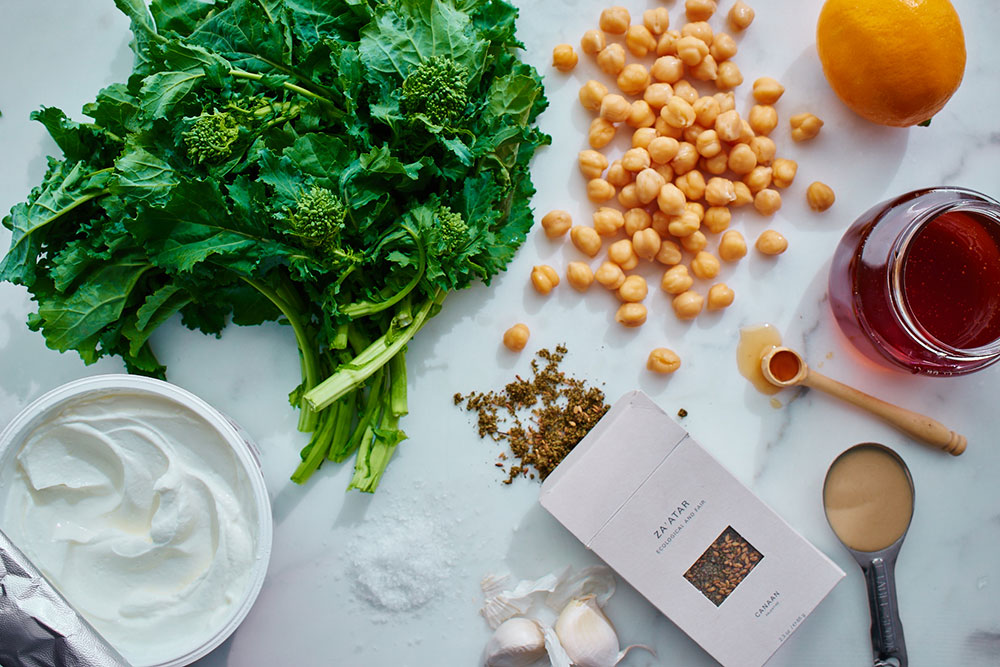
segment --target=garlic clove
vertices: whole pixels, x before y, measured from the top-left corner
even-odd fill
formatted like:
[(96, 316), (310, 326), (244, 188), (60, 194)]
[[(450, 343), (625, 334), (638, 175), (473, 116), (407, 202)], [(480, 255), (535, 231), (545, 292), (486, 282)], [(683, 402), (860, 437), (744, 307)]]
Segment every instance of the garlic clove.
[(505, 621), (498, 626), (488, 642), (485, 651), (485, 667), (527, 667), (540, 659), (546, 653), (546, 642), (541, 628), (534, 620), (516, 616)]
[(619, 640), (610, 622), (600, 609), (593, 594), (570, 601), (560, 614), (555, 624), (555, 631), (561, 644), (569, 658), (576, 667), (614, 667), (619, 658)]
[(485, 599), (480, 612), (488, 622), (491, 628), (496, 629), (507, 619), (526, 613), (535, 602), (536, 597), (542, 594), (550, 594), (566, 576), (566, 572), (562, 575), (548, 574), (536, 580), (524, 580), (517, 583), (513, 588), (509, 590), (510, 579), (509, 575), (490, 575), (484, 578), (481, 584)]

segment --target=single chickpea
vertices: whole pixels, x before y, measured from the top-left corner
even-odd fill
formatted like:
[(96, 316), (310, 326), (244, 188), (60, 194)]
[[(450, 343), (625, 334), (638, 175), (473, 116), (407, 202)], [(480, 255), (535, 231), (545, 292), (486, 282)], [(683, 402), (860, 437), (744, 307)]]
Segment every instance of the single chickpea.
[(637, 187), (635, 183), (630, 183), (622, 188), (618, 195), (618, 201), (621, 206), (626, 209), (635, 208), (641, 206), (642, 204), (639, 199)]
[(675, 128), (669, 125), (663, 117), (662, 114), (663, 108), (661, 108), (661, 114), (657, 119), (654, 128), (657, 132), (658, 136), (676, 139), (680, 140), (683, 136), (683, 130), (680, 128)]
[(728, 154), (723, 150), (716, 155), (708, 158), (703, 158), (702, 163), (703, 169), (714, 176), (719, 176), (725, 173), (728, 168)]
[(712, 29), (707, 21), (692, 21), (681, 27), (681, 33), (682, 37), (687, 36), (692, 36), (696, 37), (709, 45), (712, 43), (714, 36)]
[(709, 288), (706, 306), (709, 311), (725, 309), (733, 303), (735, 296), (734, 291), (724, 283), (718, 283)]
[(713, 15), (717, 8), (717, 4), (715, 0), (686, 0), (685, 5), (686, 16), (689, 21), (707, 21)]
[(651, 52), (655, 52), (657, 40), (646, 26), (642, 24), (636, 24), (631, 26), (627, 29), (625, 40), (628, 49), (636, 58), (642, 58)]
[(625, 302), (640, 302), (646, 298), (648, 291), (646, 280), (642, 277), (638, 275), (629, 275), (618, 289), (618, 297)]
[(740, 136), (737, 140), (738, 143), (747, 144), (756, 136), (752, 128), (746, 119), (741, 119), (741, 132)]
[(666, 214), (659, 210), (655, 210), (652, 215), (652, 221), (651, 226), (663, 239), (667, 239), (670, 236), (668, 227), (670, 221), (673, 216)]
[(658, 113), (673, 94), (673, 90), (671, 84), (657, 82), (649, 85), (643, 93), (643, 99), (654, 112)]
[(636, 100), (631, 103), (629, 116), (626, 120), (626, 124), (634, 128), (652, 128), (658, 116), (658, 112), (654, 112), (650, 105), (644, 100)]
[(704, 130), (697, 138), (695, 144), (697, 153), (702, 156), (708, 158), (713, 157), (722, 152), (722, 146), (717, 133), (715, 130)]
[(781, 195), (775, 190), (768, 187), (757, 192), (754, 197), (754, 208), (763, 215), (771, 215), (781, 208)]
[(736, 262), (747, 254), (747, 247), (744, 238), (740, 232), (736, 230), (729, 230), (724, 232), (720, 240), (718, 250), (719, 257), (724, 261), (729, 262)]
[(768, 135), (778, 125), (778, 115), (776, 110), (773, 106), (767, 105), (754, 105), (751, 109), (748, 117), (749, 125), (757, 135)]
[(686, 198), (682, 191), (673, 183), (666, 183), (661, 189), (657, 197), (657, 203), (659, 210), (668, 215), (679, 215), (684, 212), (685, 208)]
[(674, 175), (673, 168), (668, 164), (654, 163), (652, 167), (663, 177), (665, 183), (673, 181)]
[(728, 142), (735, 142), (740, 136), (742, 132), (741, 118), (734, 109), (719, 113), (716, 119), (714, 128), (719, 138)]
[(678, 152), (670, 162), (670, 164), (676, 175), (681, 175), (693, 169), (697, 164), (699, 156), (694, 145), (687, 142), (680, 142)]
[(594, 281), (594, 274), (589, 265), (584, 262), (573, 261), (568, 263), (566, 271), (567, 280), (572, 287), (577, 290), (582, 292), (588, 289)]
[(661, 174), (652, 168), (645, 168), (636, 177), (636, 189), (639, 200), (643, 205), (649, 204), (657, 198), (662, 188), (665, 184), (665, 180)]
[(758, 192), (770, 186), (772, 179), (772, 168), (758, 165), (743, 177), (743, 181), (754, 195)]
[(647, 361), (647, 369), (653, 372), (661, 374), (669, 374), (673, 373), (680, 368), (681, 364), (680, 357), (673, 351), (667, 348), (656, 348), (650, 352)]
[(713, 255), (705, 251), (699, 251), (691, 262), (691, 270), (698, 279), (711, 279), (716, 277), (720, 270), (720, 261)]
[(600, 82), (595, 80), (588, 80), (581, 88), (578, 95), (581, 105), (586, 109), (590, 111), (599, 111), (604, 96), (608, 94), (608, 90), (606, 86)]
[(656, 7), (658, 8), (646, 10), (643, 15), (643, 24), (652, 35), (662, 35), (669, 27), (669, 11), (664, 7)]
[(694, 281), (688, 272), (688, 268), (682, 264), (677, 264), (666, 270), (661, 280), (661, 289), (670, 294), (680, 294), (690, 289)]
[(718, 101), (714, 98), (710, 96), (702, 96), (697, 99), (692, 106), (696, 115), (696, 123), (706, 128), (714, 127), (715, 122), (720, 112)]
[(690, 82), (685, 79), (682, 79), (674, 84), (673, 85), (675, 95), (680, 97), (692, 105), (696, 102), (700, 95), (698, 91)]
[(701, 312), (704, 302), (704, 297), (696, 292), (689, 290), (675, 296), (672, 303), (675, 314), (680, 320), (688, 320), (693, 319)]
[(553, 210), (546, 214), (541, 220), (541, 224), (547, 237), (551, 239), (557, 238), (565, 234), (572, 226), (572, 220), (571, 216), (567, 211), (561, 210)]
[(631, 144), (633, 148), (647, 148), (650, 142), (657, 137), (654, 127), (643, 127), (637, 129), (633, 132)]
[(692, 254), (696, 254), (707, 247), (707, 237), (700, 230), (679, 239), (681, 245), (683, 249)]
[(523, 350), (526, 345), (530, 335), (530, 330), (524, 323), (518, 323), (506, 330), (502, 337), (503, 345), (511, 351), (516, 352)]
[(757, 250), (766, 255), (777, 255), (785, 252), (788, 246), (788, 242), (781, 234), (774, 230), (769, 229), (761, 233), (755, 244)]
[(596, 29), (592, 29), (585, 32), (581, 39), (581, 48), (583, 52), (589, 55), (594, 56), (606, 47), (606, 38), (602, 31)]
[(719, 32), (714, 35), (710, 48), (710, 55), (719, 63), (723, 62), (732, 58), (737, 54), (738, 48), (734, 39), (728, 33)]
[(752, 193), (747, 185), (741, 181), (734, 181), (734, 190), (736, 194), (736, 199), (730, 204), (734, 207), (744, 206), (753, 202), (755, 193)]
[(680, 59), (673, 55), (667, 55), (656, 58), (652, 66), (650, 72), (653, 77), (656, 81), (671, 84), (678, 82), (683, 78), (684, 68), (684, 64)]
[(758, 165), (770, 165), (774, 159), (776, 151), (776, 146), (773, 140), (765, 136), (755, 136), (750, 140), (749, 145), (756, 157)]
[(708, 182), (704, 193), (704, 197), (707, 203), (712, 206), (726, 206), (736, 199), (735, 189), (732, 181), (728, 179), (719, 177), (713, 177)]
[(623, 269), (627, 271), (633, 269), (638, 265), (639, 257), (635, 252), (630, 239), (622, 239), (611, 244), (608, 249), (608, 258)]
[(712, 233), (718, 233), (727, 229), (731, 222), (731, 213), (729, 208), (725, 206), (711, 206), (706, 210), (702, 225)]
[(581, 173), (588, 179), (600, 178), (605, 170), (608, 166), (608, 160), (603, 154), (595, 150), (587, 149), (578, 153), (578, 162)]
[(673, 266), (679, 264), (682, 258), (680, 246), (674, 241), (665, 240), (661, 241), (660, 248), (655, 257), (655, 261), (665, 265)]
[(789, 187), (793, 182), (796, 175), (798, 166), (795, 161), (787, 159), (780, 158), (773, 161), (773, 182), (776, 187), (783, 188)]
[(667, 164), (679, 153), (680, 144), (676, 139), (668, 137), (657, 137), (647, 146), (647, 150), (653, 162), (661, 164)]
[(832, 206), (835, 200), (834, 192), (831, 187), (821, 182), (817, 181), (810, 184), (807, 189), (807, 202), (811, 209), (820, 212), (827, 210)]
[(641, 96), (642, 94), (652, 81), (650, 74), (644, 65), (637, 63), (631, 63), (626, 66), (617, 77), (617, 84), (620, 89), (628, 95), (637, 96)]
[(693, 169), (676, 178), (674, 183), (685, 195), (689, 202), (694, 202), (700, 199), (705, 195), (706, 187), (706, 183), (704, 178), (700, 171)]
[(698, 64), (709, 52), (709, 46), (702, 40), (692, 36), (682, 36), (676, 41), (677, 57), (687, 66), (692, 67)]
[(538, 265), (533, 267), (530, 278), (535, 289), (541, 294), (548, 294), (552, 289), (558, 285), (560, 281), (557, 273), (551, 266), (545, 265)]
[(578, 62), (578, 57), (571, 44), (560, 44), (553, 48), (553, 66), (558, 70), (562, 72), (568, 72), (572, 70)]
[(700, 223), (703, 220), (705, 212), (704, 206), (699, 202), (690, 201), (685, 204), (685, 209), (695, 215)]
[(712, 81), (716, 80), (718, 71), (718, 66), (713, 56), (709, 54), (704, 57), (701, 62), (689, 69), (689, 73), (695, 78), (702, 81)]
[(693, 145), (696, 144), (698, 136), (707, 129), (696, 122), (683, 130), (683, 135), (682, 137), (684, 141)]
[(776, 79), (769, 77), (762, 77), (755, 80), (753, 84), (753, 96), (758, 104), (767, 105), (774, 105), (782, 95), (785, 89)]
[(643, 148), (630, 148), (623, 156), (621, 160), (622, 167), (631, 172), (636, 173), (650, 167), (651, 159), (649, 152)]
[(606, 180), (601, 178), (588, 180), (587, 189), (588, 199), (594, 203), (603, 203), (613, 198), (616, 194), (616, 190), (614, 186)]
[(610, 261), (603, 262), (595, 273), (595, 280), (605, 288), (611, 290), (617, 290), (624, 282), (626, 278), (625, 274), (621, 267)]
[(756, 165), (756, 157), (748, 145), (740, 143), (734, 146), (730, 151), (728, 158), (728, 166), (730, 170), (739, 175), (744, 175), (749, 173)]
[(810, 113), (802, 113), (790, 117), (791, 133), (792, 139), (796, 141), (802, 141), (814, 138), (819, 132), (824, 123), (816, 116)]
[(681, 36), (679, 31), (675, 30), (667, 30), (659, 37), (656, 52), (657, 56), (676, 55), (676, 42)]
[(719, 64), (717, 74), (715, 81), (716, 87), (722, 90), (728, 90), (739, 86), (743, 81), (743, 77), (737, 65), (730, 59)]
[(599, 111), (599, 117), (610, 122), (615, 123), (624, 122), (629, 116), (631, 104), (623, 96), (616, 94), (606, 94), (602, 100)]
[(626, 234), (633, 237), (633, 245), (635, 245), (634, 236), (637, 232), (651, 228), (652, 218), (649, 212), (642, 208), (632, 208), (625, 212), (624, 217), (624, 230)]
[(647, 310), (645, 306), (639, 303), (627, 302), (621, 305), (616, 314), (616, 321), (627, 327), (636, 327), (640, 326), (646, 321), (647, 315)]
[(620, 6), (614, 6), (603, 10), (600, 15), (599, 24), (600, 29), (611, 34), (624, 35), (630, 24), (631, 18), (628, 9)]
[(594, 229), (600, 236), (610, 236), (616, 234), (618, 230), (624, 226), (624, 216), (622, 212), (616, 209), (608, 207), (600, 207), (592, 216)]
[(588, 138), (590, 146), (595, 150), (600, 149), (608, 145), (614, 138), (616, 132), (616, 128), (614, 124), (602, 118), (595, 118), (591, 123)]
[(682, 213), (672, 217), (668, 225), (668, 230), (671, 235), (680, 239), (685, 238), (698, 231), (701, 223), (696, 213), (685, 208)]
[(591, 257), (595, 257), (599, 252), (602, 245), (602, 241), (596, 230), (591, 227), (579, 226), (573, 226), (570, 231), (570, 239), (574, 246), (583, 253)]
[(605, 179), (616, 188), (621, 188), (633, 181), (633, 174), (624, 168), (620, 160), (615, 160), (608, 169)]
[(600, 69), (606, 74), (610, 76), (616, 76), (625, 68), (626, 60), (626, 56), (624, 48), (619, 44), (613, 43), (608, 45), (597, 54), (596, 61)]
[(711, 96), (718, 102), (720, 113), (736, 109), (735, 108), (735, 95), (732, 91), (718, 92)]
[(685, 128), (695, 123), (696, 115), (692, 106), (681, 97), (674, 95), (669, 99), (667, 103), (661, 110), (661, 116), (669, 125), (679, 128)]
[(728, 20), (730, 24), (735, 30), (740, 31), (746, 29), (753, 21), (755, 14), (754, 10), (742, 0), (738, 0), (730, 10), (728, 14)]

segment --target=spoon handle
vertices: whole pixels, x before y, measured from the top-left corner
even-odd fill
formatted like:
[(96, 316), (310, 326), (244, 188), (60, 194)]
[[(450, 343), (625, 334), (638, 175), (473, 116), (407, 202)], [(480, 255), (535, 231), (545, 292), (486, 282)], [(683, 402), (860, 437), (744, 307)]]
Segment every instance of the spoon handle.
[(867, 586), (871, 620), (871, 638), (875, 667), (890, 666), (907, 667), (908, 662), (902, 624), (900, 619), (897, 599), (894, 572), (895, 554), (889, 559), (881, 557), (872, 559), (867, 565), (862, 564)]
[(965, 451), (967, 443), (966, 438), (929, 417), (881, 400), (809, 369), (808, 373), (800, 384), (817, 389), (871, 412), (915, 438), (957, 456)]

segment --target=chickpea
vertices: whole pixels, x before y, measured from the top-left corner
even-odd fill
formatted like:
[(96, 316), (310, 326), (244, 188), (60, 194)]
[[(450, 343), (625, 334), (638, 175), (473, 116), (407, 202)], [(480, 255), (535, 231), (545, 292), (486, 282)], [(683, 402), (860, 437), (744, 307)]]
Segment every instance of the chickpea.
[(650, 84), (652, 80), (648, 70), (642, 64), (636, 63), (631, 63), (626, 66), (617, 77), (617, 86), (624, 92), (629, 95), (636, 96), (640, 96)]
[(665, 106), (669, 99), (673, 94), (673, 90), (671, 84), (657, 82), (649, 85), (643, 93), (643, 99), (656, 114)]
[(541, 223), (547, 237), (553, 239), (560, 237), (568, 231), (572, 225), (572, 219), (569, 213), (563, 210), (553, 210), (548, 213), (542, 218)]
[(696, 213), (686, 209), (682, 213), (672, 217), (668, 225), (668, 231), (673, 236), (682, 239), (698, 231), (701, 223)]
[(518, 323), (508, 329), (503, 335), (503, 345), (511, 351), (516, 352), (523, 350), (526, 345), (530, 335), (530, 330), (524, 323)]
[(725, 309), (733, 303), (735, 296), (734, 291), (724, 283), (719, 283), (711, 286), (708, 292), (706, 307), (710, 311)]
[(661, 280), (661, 289), (670, 294), (680, 294), (690, 289), (693, 284), (693, 278), (689, 275), (687, 267), (682, 264), (677, 264), (666, 270)]
[(728, 166), (730, 170), (739, 175), (744, 175), (749, 173), (756, 165), (756, 157), (748, 145), (740, 143), (734, 146), (731, 150), (728, 157)]
[(754, 197), (754, 208), (763, 215), (771, 215), (781, 208), (781, 195), (775, 190), (768, 187), (757, 192)]
[(683, 78), (684, 68), (684, 64), (680, 59), (673, 55), (667, 55), (659, 57), (655, 60), (650, 70), (651, 74), (656, 81), (671, 84), (678, 82)]
[(773, 182), (776, 187), (783, 188), (789, 187), (792, 183), (797, 172), (797, 163), (792, 160), (779, 158), (773, 161)]
[(674, 84), (674, 94), (680, 97), (692, 105), (696, 102), (700, 95), (697, 89), (689, 82), (685, 79), (682, 79)]
[(734, 184), (734, 190), (736, 194), (736, 199), (730, 204), (734, 207), (739, 207), (753, 202), (754, 198), (754, 193), (751, 192), (746, 184), (741, 181), (736, 181)]
[(684, 205), (686, 201), (685, 195), (677, 186), (672, 183), (666, 183), (661, 189), (657, 197), (657, 203), (659, 210), (668, 215), (679, 215), (684, 212)]
[(676, 265), (680, 263), (682, 256), (680, 247), (676, 242), (666, 240), (661, 242), (660, 247), (655, 257), (655, 261), (665, 265)]
[(624, 122), (629, 116), (631, 105), (623, 96), (616, 94), (607, 94), (601, 101), (599, 112), (599, 117), (613, 123)]
[(728, 90), (739, 86), (743, 81), (743, 76), (735, 62), (727, 60), (718, 65), (717, 76), (715, 80), (716, 87), (722, 90)]
[(659, 114), (653, 111), (649, 104), (643, 100), (637, 100), (631, 103), (629, 116), (626, 120), (627, 125), (636, 128), (652, 128)]
[(636, 327), (640, 326), (646, 321), (647, 315), (647, 310), (645, 306), (639, 303), (626, 302), (621, 305), (616, 314), (616, 321), (627, 327)]
[(741, 132), (737, 142), (748, 145), (751, 140), (756, 136), (752, 128), (746, 119), (741, 119)]
[(835, 200), (834, 192), (831, 187), (821, 182), (817, 181), (810, 184), (807, 189), (807, 200), (808, 204), (812, 210), (820, 212), (824, 211), (831, 207)]
[(647, 369), (653, 372), (661, 374), (671, 374), (680, 368), (681, 364), (680, 357), (673, 351), (667, 348), (656, 348), (650, 352), (647, 361)]
[(819, 132), (824, 123), (816, 116), (810, 113), (802, 113), (790, 117), (791, 133), (792, 139), (796, 141), (802, 141), (814, 138)]
[(705, 200), (712, 206), (725, 206), (736, 199), (735, 189), (732, 181), (728, 179), (719, 177), (714, 177), (709, 180), (704, 193)]
[(595, 280), (605, 288), (611, 290), (617, 290), (624, 282), (626, 277), (622, 268), (613, 262), (609, 261), (604, 261), (595, 273)]
[(696, 115), (696, 123), (706, 128), (714, 127), (715, 122), (720, 112), (719, 102), (711, 96), (701, 96), (692, 105)]
[(586, 179), (600, 178), (605, 170), (608, 166), (607, 158), (601, 153), (592, 149), (588, 149), (578, 153), (578, 162), (580, 171)]
[(648, 291), (647, 284), (644, 278), (638, 275), (630, 275), (625, 278), (625, 280), (618, 290), (618, 297), (625, 302), (640, 302), (646, 298)]
[(716, 277), (720, 270), (720, 262), (715, 256), (710, 253), (703, 251), (699, 251), (691, 262), (691, 270), (698, 279), (711, 279)]
[(652, 218), (650, 214), (643, 208), (632, 208), (625, 212), (624, 217), (624, 230), (626, 234), (633, 237), (633, 245), (635, 245), (634, 236), (637, 232), (651, 228)]
[(596, 29), (592, 29), (585, 32), (581, 39), (581, 48), (583, 52), (589, 55), (594, 56), (606, 47), (606, 38), (602, 31)]
[(560, 44), (553, 48), (553, 66), (558, 70), (562, 72), (568, 72), (572, 70), (578, 62), (578, 57), (571, 44)]
[(752, 107), (748, 117), (749, 125), (757, 135), (768, 135), (778, 125), (778, 114), (774, 107), (769, 105), (758, 105)]
[(670, 236), (668, 226), (669, 228), (669, 223), (673, 216), (666, 214), (659, 210), (655, 210), (652, 215), (652, 220), (651, 227), (664, 239)]
[(742, 0), (738, 0), (730, 10), (728, 14), (728, 21), (735, 30), (740, 31), (746, 29), (753, 21), (755, 14), (754, 10)]
[(743, 181), (750, 190), (750, 192), (754, 194), (770, 186), (772, 178), (772, 168), (758, 165), (743, 177)]
[(693, 202), (700, 199), (704, 196), (706, 189), (706, 184), (703, 176), (700, 171), (694, 169), (683, 174), (675, 179), (675, 184), (685, 195), (689, 202)]
[(764, 136), (755, 136), (748, 144), (755, 155), (759, 165), (770, 165), (774, 159), (776, 151), (776, 147), (774, 141), (768, 137)]
[(577, 290), (582, 292), (588, 289), (594, 281), (594, 274), (589, 265), (584, 262), (573, 261), (567, 264), (566, 274), (567, 280), (572, 287)]
[(639, 257), (635, 252), (630, 239), (622, 239), (611, 244), (608, 249), (608, 256), (610, 260), (626, 271), (634, 269), (638, 265)]
[(624, 48), (619, 44), (613, 43), (608, 45), (596, 55), (596, 61), (600, 69), (606, 74), (610, 76), (616, 76), (625, 69), (626, 61), (626, 56)]
[(681, 97), (674, 95), (668, 101), (666, 105), (661, 110), (661, 117), (666, 121), (668, 125), (679, 128), (685, 128), (695, 123), (696, 115), (692, 106)]
[(654, 127), (643, 127), (635, 130), (632, 136), (632, 148), (647, 148), (650, 142), (657, 137)]
[(581, 105), (586, 109), (590, 111), (599, 111), (604, 96), (608, 94), (608, 90), (606, 86), (600, 82), (595, 80), (588, 80), (581, 88), (578, 95)]
[(719, 256), (723, 261), (730, 262), (736, 262), (747, 254), (747, 247), (744, 238), (740, 232), (735, 230), (727, 230), (722, 236), (719, 243), (718, 252)]
[(713, 175), (718, 176), (724, 174), (728, 168), (728, 156), (726, 152), (721, 151), (716, 155), (702, 160), (703, 164), (703, 169)]
[(608, 207), (600, 207), (592, 216), (594, 229), (600, 236), (610, 236), (616, 234), (618, 230), (624, 226), (624, 216), (621, 211)]
[(704, 297), (696, 292), (688, 290), (675, 296), (672, 303), (675, 314), (680, 320), (688, 320), (693, 319), (701, 312), (704, 302)]
[(626, 170), (623, 166), (620, 160), (615, 160), (608, 169), (605, 179), (616, 188), (621, 188), (632, 182), (633, 177), (632, 173)]
[(659, 164), (654, 162), (652, 168), (663, 177), (665, 183), (673, 181), (674, 175), (673, 168), (668, 164)]
[(689, 21), (707, 21), (713, 15), (717, 8), (717, 4), (715, 0), (686, 0), (685, 5), (686, 16)]
[(687, 66), (692, 67), (698, 64), (709, 52), (709, 46), (702, 40), (692, 36), (682, 36), (676, 41), (677, 57)]
[(739, 114), (734, 110), (728, 110), (719, 114), (716, 119), (714, 128), (719, 138), (728, 142), (735, 142), (740, 136), (742, 132), (742, 126)]
[(737, 54), (738, 48), (734, 39), (726, 33), (721, 32), (715, 34), (710, 46), (710, 55), (719, 63), (730, 59)]
[(602, 243), (601, 239), (596, 230), (591, 227), (579, 226), (573, 226), (570, 231), (570, 237), (571, 241), (576, 248), (585, 254), (591, 257), (595, 257), (601, 249)]
[(707, 238), (700, 230), (679, 239), (681, 245), (683, 249), (692, 254), (696, 254), (707, 247)]
[(680, 142), (678, 152), (670, 162), (670, 164), (676, 175), (681, 175), (693, 169), (697, 164), (699, 156), (694, 145), (687, 142)]
[(691, 21), (681, 27), (681, 36), (692, 36), (696, 37), (709, 45), (712, 43), (714, 36), (713, 30), (707, 21), (700, 20), (698, 21)]
[(711, 206), (706, 210), (704, 218), (702, 222), (704, 227), (711, 233), (718, 233), (727, 229), (731, 222), (731, 213), (728, 207), (722, 206)]
[(679, 31), (673, 30), (667, 30), (659, 37), (656, 52), (657, 56), (676, 55), (676, 42), (681, 36)]
[(696, 150), (699, 155), (708, 158), (713, 157), (722, 152), (722, 146), (717, 133), (715, 130), (706, 130), (699, 134), (695, 142)]
[(753, 96), (758, 104), (767, 105), (774, 105), (782, 95), (785, 89), (776, 79), (769, 77), (762, 77), (755, 80), (753, 84)]
[(636, 189), (638, 198), (642, 205), (648, 204), (655, 200), (658, 196), (662, 188), (665, 184), (665, 180), (661, 174), (652, 168), (647, 168), (640, 171), (636, 178)]
[(664, 7), (656, 7), (658, 8), (646, 10), (643, 15), (643, 24), (650, 33), (654, 35), (661, 35), (669, 28), (669, 11)]
[(698, 202), (690, 201), (685, 204), (685, 209), (691, 213), (693, 213), (700, 223), (704, 217), (705, 211), (704, 206)]
[(548, 294), (552, 289), (558, 285), (560, 281), (557, 273), (551, 266), (545, 265), (538, 265), (533, 267), (530, 278), (535, 289), (541, 294)]
[(781, 234), (776, 231), (768, 229), (761, 233), (755, 244), (757, 250), (766, 255), (777, 255), (782, 253), (788, 248), (788, 242)]
[(589, 133), (588, 140), (591, 147), (596, 150), (607, 146), (614, 138), (616, 132), (616, 128), (614, 124), (602, 118), (595, 118), (591, 123)]
[(668, 137), (658, 137), (651, 141), (647, 148), (647, 150), (653, 162), (661, 164), (667, 164), (679, 153), (680, 144), (676, 139)]
[(683, 130), (682, 137), (684, 141), (691, 144), (695, 144), (699, 135), (707, 129), (696, 122)]
[(635, 208), (641, 206), (641, 203), (638, 197), (638, 190), (635, 183), (630, 183), (622, 188), (618, 195), (618, 201), (621, 206), (626, 209)]
[(651, 158), (649, 152), (643, 148), (630, 148), (623, 156), (621, 160), (622, 166), (627, 170), (634, 173), (639, 172), (649, 167), (651, 163)]
[(651, 52), (655, 52), (657, 40), (646, 26), (641, 24), (636, 24), (629, 27), (626, 33), (625, 41), (628, 49), (635, 57), (642, 58)]
[(600, 16), (599, 23), (600, 29), (607, 33), (619, 35), (625, 34), (631, 22), (631, 18), (627, 8), (619, 6), (614, 6), (603, 10)]
[(702, 81), (713, 81), (717, 79), (718, 66), (713, 56), (709, 54), (704, 57), (700, 63), (689, 69), (690, 74), (695, 78)]
[(614, 186), (606, 180), (601, 178), (588, 180), (587, 189), (588, 199), (594, 203), (602, 203), (611, 199), (615, 196), (616, 190)]

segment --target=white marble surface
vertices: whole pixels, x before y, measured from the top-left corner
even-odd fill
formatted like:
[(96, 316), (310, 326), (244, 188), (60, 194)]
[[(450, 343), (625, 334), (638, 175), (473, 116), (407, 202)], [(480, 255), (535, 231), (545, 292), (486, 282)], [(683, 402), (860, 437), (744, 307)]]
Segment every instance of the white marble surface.
[[(735, 224), (751, 237), (771, 223), (787, 236), (792, 247), (776, 261), (753, 254), (723, 276), (739, 295), (732, 309), (685, 324), (676, 321), (662, 292), (651, 290), (647, 325), (627, 331), (614, 324), (615, 299), (599, 289), (583, 298), (564, 285), (543, 299), (528, 286), (529, 267), (543, 261), (561, 267), (577, 257), (572, 248), (533, 233), (505, 276), (453, 296), (409, 348), (411, 413), (402, 423), (408, 434), (375, 497), (343, 493), (351, 470), (328, 465), (303, 489), (287, 481), (303, 439), (284, 396), (299, 380), (293, 339), (279, 326), (228, 329), (219, 341), (170, 323), (152, 339), (174, 382), (202, 396), (241, 422), (259, 441), (276, 521), (274, 552), (267, 581), (255, 609), (230, 641), (200, 663), (206, 667), (271, 665), (424, 666), (476, 664), (489, 631), (479, 615), (478, 581), (486, 573), (506, 569), (526, 578), (595, 559), (537, 505), (538, 483), (525, 480), (506, 487), (493, 463), (498, 449), (477, 439), (468, 415), (451, 405), (453, 392), (498, 387), (527, 367), (529, 355), (513, 356), (499, 346), (499, 333), (516, 320), (532, 327), (531, 349), (567, 342), (566, 370), (603, 385), (610, 399), (640, 387), (669, 411), (687, 408), (686, 428), (737, 475), (849, 574), (771, 661), (778, 666), (870, 664), (867, 607), (861, 573), (824, 522), (819, 491), (826, 467), (836, 454), (855, 442), (877, 440), (897, 449), (911, 468), (917, 492), (916, 513), (897, 568), (901, 612), (913, 665), (1000, 665), (1000, 448), (996, 398), (1000, 392), (1000, 366), (958, 380), (920, 378), (872, 367), (851, 349), (835, 327), (824, 298), (827, 269), (833, 247), (852, 218), (880, 199), (922, 186), (954, 183), (999, 196), (1000, 128), (997, 123), (1000, 9), (994, 2), (955, 0), (965, 28), (969, 57), (964, 84), (930, 128), (882, 129), (861, 121), (839, 104), (823, 79), (814, 50), (814, 27), (820, 4), (756, 0), (757, 20), (743, 39), (737, 59), (747, 81), (775, 75), (789, 90), (778, 106), (784, 122), (776, 132), (780, 153), (800, 162), (799, 176), (773, 223), (741, 210)], [(127, 25), (109, 0), (3, 0), (0, 27), (0, 209), (9, 209), (39, 180), (53, 145), (26, 115), (41, 104), (61, 106), (74, 118), (100, 87), (124, 78), (130, 68)], [(969, 451), (957, 460), (923, 447), (870, 418), (820, 395), (787, 393), (776, 410), (735, 373), (734, 350), (739, 326), (765, 321), (779, 325), (789, 342), (830, 375), (911, 408), (931, 413), (969, 436)], [(574, 155), (583, 147), (588, 118), (575, 102), (577, 88), (595, 69), (586, 62), (570, 77), (548, 68), (550, 48), (594, 26), (602, 4), (588, 0), (521, 0), (520, 28), (528, 59), (544, 72), (552, 105), (540, 120), (555, 142), (534, 161), (537, 211), (566, 207), (579, 220), (590, 216)], [(32, 306), (23, 290), (4, 283), (0, 287), (0, 423), (52, 386), (84, 375), (122, 370), (116, 359), (85, 367), (76, 357), (52, 352), (23, 323)], [(429, 550), (441, 588), (421, 609), (406, 613), (379, 613), (353, 594), (352, 560), (365, 542)], [(608, 609), (624, 641), (655, 645), (659, 658), (636, 652), (624, 662), (627, 666), (715, 664), (706, 654), (624, 584)], [(653, 377), (642, 368), (648, 349), (666, 344), (680, 352), (685, 366), (672, 378)], [(805, 109), (818, 113), (827, 123), (816, 141), (792, 146), (786, 117)], [(823, 216), (809, 212), (804, 201), (805, 184), (818, 179), (834, 186), (838, 203)], [(676, 24), (683, 13), (680, 0), (666, 3)], [(739, 109), (748, 109), (749, 84), (738, 90)], [(634, 0), (628, 5), (636, 15), (652, 3)]]

